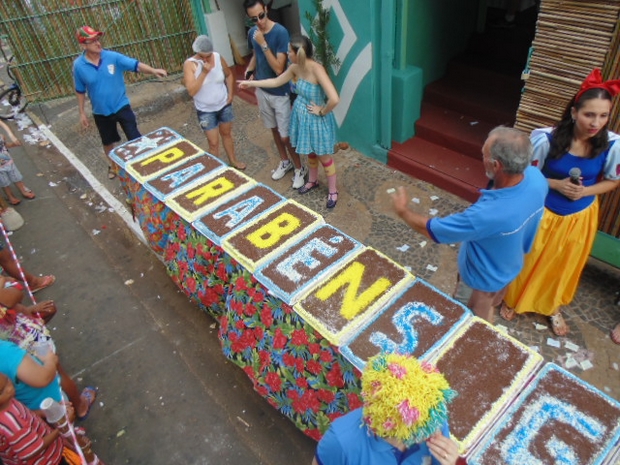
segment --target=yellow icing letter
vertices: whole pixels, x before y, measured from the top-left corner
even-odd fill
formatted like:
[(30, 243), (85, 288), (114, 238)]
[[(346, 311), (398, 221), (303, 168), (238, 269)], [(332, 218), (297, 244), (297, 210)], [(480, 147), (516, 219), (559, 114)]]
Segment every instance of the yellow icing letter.
[(301, 221), (297, 218), (289, 213), (283, 213), (272, 221), (247, 236), (247, 238), (256, 248), (263, 249), (269, 248), (278, 243), (283, 236), (287, 236), (300, 227)]
[(190, 200), (195, 198), (194, 205), (199, 206), (209, 200), (222, 195), (235, 187), (232, 181), (225, 178), (219, 178), (197, 189), (188, 193), (184, 196)]
[(141, 162), (141, 166), (145, 166), (151, 163), (156, 161), (160, 161), (167, 164), (175, 161), (185, 155), (185, 153), (177, 147), (173, 147), (166, 151), (160, 153)]
[(354, 262), (341, 273), (333, 278), (329, 283), (317, 291), (315, 295), (320, 300), (325, 301), (335, 294), (341, 287), (348, 286), (343, 299), (340, 312), (342, 316), (348, 320), (352, 319), (362, 312), (378, 297), (392, 285), (391, 281), (384, 277), (378, 279), (367, 289), (358, 295), (358, 291), (365, 271), (365, 265), (358, 262)]

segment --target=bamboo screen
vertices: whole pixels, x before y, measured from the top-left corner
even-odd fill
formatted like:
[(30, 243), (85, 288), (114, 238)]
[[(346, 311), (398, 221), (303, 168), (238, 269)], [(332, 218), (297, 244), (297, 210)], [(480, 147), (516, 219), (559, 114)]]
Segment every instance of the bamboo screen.
[[(600, 230), (616, 237), (620, 237), (620, 188), (601, 196), (601, 212), (599, 226)], [(613, 41), (603, 71), (604, 76), (608, 79), (620, 79), (620, 17), (616, 23), (616, 29)], [(612, 113), (610, 126), (615, 132), (620, 133), (620, 98), (616, 97), (614, 106)]]
[[(572, 1), (558, 0), (542, 0), (539, 13), (531, 58), (529, 65), (530, 75), (525, 82), (524, 90), (518, 110), (515, 126), (527, 132), (540, 127), (552, 126), (559, 120), (566, 105), (579, 88), (580, 84), (593, 68), (602, 68), (605, 78), (620, 79), (620, 0), (576, 0)], [(620, 237), (620, 188), (601, 197), (600, 230), (616, 237)], [(620, 104), (616, 98), (609, 129), (620, 132)]]
[[(16, 62), (13, 69), (29, 101), (46, 100), (73, 94), (72, 62), (81, 51), (74, 34), (80, 26), (87, 25), (105, 32), (102, 42), (104, 47), (136, 58), (152, 66), (164, 68), (170, 73), (181, 71), (183, 62), (191, 53), (191, 44), (196, 35), (190, 0), (13, 0), (0, 2), (0, 34), (6, 35)], [(128, 83), (151, 77), (140, 74), (127, 73)]]

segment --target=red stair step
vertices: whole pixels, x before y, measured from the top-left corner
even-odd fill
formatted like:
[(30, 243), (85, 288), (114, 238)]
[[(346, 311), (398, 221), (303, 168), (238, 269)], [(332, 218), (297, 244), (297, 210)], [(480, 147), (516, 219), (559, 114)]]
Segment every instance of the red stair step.
[(488, 180), (485, 175), (482, 161), (445, 148), (415, 136), (402, 144), (394, 143), (388, 154), (388, 166), (392, 167), (461, 197), (471, 202), (475, 202), (479, 196), (479, 189), (486, 187)]
[(427, 102), (422, 102), (421, 118), (416, 122), (416, 136), (433, 143), (476, 159), (480, 160), (482, 146), (488, 134), (495, 126), (485, 121), (479, 121), (475, 117), (432, 104)]

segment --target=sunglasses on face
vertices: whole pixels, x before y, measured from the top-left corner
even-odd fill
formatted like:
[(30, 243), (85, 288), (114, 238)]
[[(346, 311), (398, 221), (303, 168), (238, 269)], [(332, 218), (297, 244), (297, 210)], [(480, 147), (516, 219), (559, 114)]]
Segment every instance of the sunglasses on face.
[(95, 43), (99, 43), (100, 41), (100, 39), (94, 39), (85, 41), (84, 42), (85, 45), (89, 45)]
[(250, 20), (254, 23), (258, 23), (258, 21), (262, 20), (265, 18), (266, 14), (266, 12), (262, 11), (258, 16), (254, 16), (250, 17)]

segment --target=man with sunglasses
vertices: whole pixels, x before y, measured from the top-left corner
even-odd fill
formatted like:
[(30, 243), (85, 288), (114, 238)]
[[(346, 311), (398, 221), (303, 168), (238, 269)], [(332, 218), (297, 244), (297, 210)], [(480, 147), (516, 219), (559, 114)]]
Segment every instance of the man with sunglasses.
[[(254, 52), (246, 71), (246, 79), (264, 80), (276, 77), (284, 72), (286, 68), (289, 39), (288, 31), (281, 25), (269, 19), (267, 8), (263, 0), (244, 0), (244, 7), (249, 18), (255, 24), (248, 33), (248, 45)], [(297, 189), (305, 184), (306, 167), (302, 167), (299, 156), (291, 146), (288, 134), (291, 109), (289, 95), (290, 89), (288, 84), (275, 88), (255, 89), (261, 116), (264, 125), (272, 131), (273, 138), (281, 159), (279, 165), (272, 174), (272, 179), (277, 180), (281, 179), (286, 173), (294, 168), (293, 188)]]
[(83, 26), (77, 30), (76, 35), (78, 41), (83, 52), (73, 63), (73, 73), (81, 123), (84, 128), (88, 128), (90, 124), (85, 111), (85, 95), (87, 91), (91, 102), (94, 119), (100, 134), (108, 167), (108, 178), (113, 179), (117, 176), (108, 159), (108, 154), (121, 139), (117, 129), (119, 123), (128, 140), (132, 140), (142, 136), (137, 127), (135, 115), (131, 109), (124, 82), (124, 71), (140, 72), (163, 77), (167, 76), (167, 72), (163, 69), (156, 69), (152, 67), (117, 52), (103, 49), (100, 40), (104, 33), (96, 30), (89, 26)]

